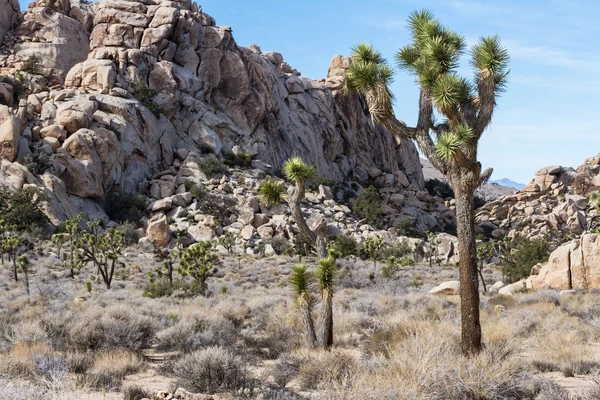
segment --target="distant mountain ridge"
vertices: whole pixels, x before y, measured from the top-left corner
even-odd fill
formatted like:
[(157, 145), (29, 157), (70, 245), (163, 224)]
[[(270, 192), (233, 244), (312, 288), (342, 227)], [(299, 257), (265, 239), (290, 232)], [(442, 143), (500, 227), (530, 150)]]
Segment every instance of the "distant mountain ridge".
[(507, 178), (491, 181), (488, 183), (496, 184), (507, 187), (519, 190), (521, 190), (527, 185), (519, 183), (518, 183), (511, 180)]

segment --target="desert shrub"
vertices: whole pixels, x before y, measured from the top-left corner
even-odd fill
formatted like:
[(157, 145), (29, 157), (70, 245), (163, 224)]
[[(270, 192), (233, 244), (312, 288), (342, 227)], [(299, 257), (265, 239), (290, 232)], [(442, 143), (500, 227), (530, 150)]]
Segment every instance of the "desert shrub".
[(358, 255), (358, 245), (356, 240), (352, 236), (344, 235), (338, 235), (333, 241), (332, 246), (335, 250), (341, 254), (341, 257), (347, 257), (353, 255)]
[(287, 253), (292, 246), (290, 244), (288, 240), (283, 237), (277, 236), (274, 237), (269, 239), (268, 238), (266, 242), (272, 246), (274, 250), (278, 255), (285, 254)]
[(193, 314), (179, 321), (172, 326), (165, 329), (157, 333), (156, 338), (156, 343), (159, 349), (168, 351), (179, 350), (185, 352), (190, 352), (212, 346), (219, 346), (226, 347), (234, 345), (237, 339), (237, 330), (231, 321), (222, 316), (206, 316), (199, 314)]
[[(537, 379), (534, 383), (536, 395), (535, 400), (571, 400), (571, 396), (567, 390), (555, 382), (551, 380), (545, 379)], [(590, 398), (590, 399), (595, 397), (584, 397), (585, 399)]]
[(19, 400), (46, 400), (50, 398), (46, 388), (30, 384), (17, 384), (0, 378), (0, 398), (4, 399)]
[(351, 379), (353, 369), (356, 363), (353, 357), (341, 351), (334, 351), (329, 352), (310, 354), (300, 359), (300, 365), (298, 375), (301, 387), (305, 389), (316, 390), (323, 386), (339, 384)]
[(94, 360), (93, 354), (89, 352), (71, 352), (66, 355), (66, 361), (68, 368), (69, 372), (76, 374), (84, 374), (93, 366)]
[(34, 55), (30, 55), (27, 59), (23, 64), (21, 68), (21, 71), (32, 74), (34, 74), (38, 73), (40, 64), (40, 60), (38, 56)]
[(129, 222), (139, 226), (141, 219), (145, 216), (146, 202), (146, 198), (140, 194), (121, 192), (114, 190), (106, 194), (106, 198), (104, 203), (105, 211), (111, 220), (120, 223)]
[(138, 234), (137, 228), (135, 224), (131, 222), (125, 222), (118, 225), (116, 229), (122, 233), (123, 244), (126, 246), (130, 246), (134, 245), (138, 243), (140, 238)]
[(18, 230), (25, 231), (37, 228), (45, 228), (48, 220), (41, 208), (48, 200), (47, 196), (43, 193), (32, 187), (28, 187), (16, 190), (12, 190), (6, 186), (0, 186), (0, 214), (6, 224), (15, 226)]
[(151, 394), (140, 387), (135, 385), (133, 386), (129, 386), (123, 389), (123, 400), (141, 400), (145, 398), (150, 398)]
[(203, 214), (214, 216), (221, 221), (228, 219), (231, 215), (236, 213), (236, 209), (237, 201), (233, 198), (229, 196), (214, 194), (201, 188), (197, 194), (198, 210)]
[(397, 242), (393, 245), (383, 248), (381, 254), (382, 258), (386, 259), (390, 257), (394, 257), (399, 259), (411, 253), (411, 249), (410, 245), (406, 239), (404, 239)]
[(47, 344), (36, 342), (20, 342), (15, 344), (4, 358), (0, 364), (0, 374), (6, 374), (10, 376), (17, 377), (30, 378), (35, 377), (37, 370), (37, 366), (36, 357), (48, 357), (52, 356), (52, 350)]
[(270, 369), (270, 374), (273, 378), (276, 384), (283, 388), (285, 388), (291, 380), (295, 378), (298, 374), (300, 369), (300, 360), (289, 353), (285, 353), (280, 355)]
[(116, 306), (106, 309), (96, 309), (88, 310), (72, 323), (69, 334), (70, 344), (74, 349), (79, 351), (94, 350), (102, 348), (123, 349), (138, 351), (149, 346), (157, 328), (157, 323), (147, 316), (141, 315), (134, 310), (123, 306)]
[(293, 241), (293, 246), (294, 252), (298, 255), (304, 256), (308, 256), (314, 251), (314, 247), (313, 243), (307, 235), (303, 233), (301, 233), (294, 236)]
[(207, 178), (211, 178), (216, 175), (220, 174), (224, 174), (227, 170), (219, 158), (213, 154), (209, 154), (203, 157), (199, 158), (198, 157), (195, 161), (201, 171), (205, 174)]
[(35, 363), (35, 376), (37, 380), (50, 388), (54, 388), (58, 387), (67, 379), (68, 367), (64, 358), (54, 355), (47, 355), (37, 354), (33, 356)]
[(425, 182), (425, 188), (431, 196), (437, 196), (443, 199), (454, 198), (455, 196), (454, 192), (450, 185), (446, 182), (438, 179), (430, 179)]
[(501, 273), (505, 276), (508, 283), (513, 283), (529, 276), (533, 266), (539, 263), (547, 261), (550, 251), (549, 245), (548, 241), (541, 239), (531, 239), (523, 237), (516, 237), (511, 244), (511, 250), (503, 256), (501, 264)]
[(149, 88), (144, 82), (140, 80), (136, 84), (134, 88), (134, 98), (147, 107), (155, 116), (158, 120), (160, 117), (161, 111), (157, 104), (155, 103), (154, 99), (157, 94), (155, 90)]
[(139, 371), (142, 366), (142, 362), (135, 352), (124, 350), (108, 350), (96, 356), (93, 366), (85, 378), (87, 383), (94, 388), (113, 389), (120, 387), (124, 378)]
[(248, 375), (243, 362), (231, 352), (221, 347), (210, 347), (186, 355), (177, 361), (173, 367), (173, 374), (178, 380), (180, 386), (192, 391), (211, 394), (218, 390), (229, 389), (229, 390), (244, 387), (248, 379)]
[(377, 227), (381, 227), (383, 223), (382, 212), (382, 200), (377, 190), (374, 186), (369, 186), (369, 188), (365, 189), (352, 204), (352, 209), (355, 214), (367, 224)]
[(574, 179), (571, 186), (572, 186), (574, 193), (585, 196), (594, 188), (593, 181), (595, 175), (591, 169), (586, 165)]
[(25, 156), (24, 161), (24, 165), (29, 171), (35, 175), (42, 175), (47, 171), (51, 170), (53, 165), (51, 160), (49, 156), (38, 148), (35, 148), (32, 153)]
[(191, 297), (200, 292), (200, 289), (196, 281), (188, 281), (180, 278), (174, 279), (172, 283), (167, 279), (163, 278), (162, 279), (150, 280), (144, 288), (143, 295), (144, 297), (155, 298), (169, 297), (175, 293), (180, 293), (187, 294)]
[(408, 219), (400, 222), (395, 228), (397, 235), (402, 236), (421, 239), (426, 239), (427, 237), (426, 232), (419, 230), (416, 226), (416, 221), (413, 219)]
[(233, 167), (248, 168), (251, 164), (252, 158), (249, 154), (242, 152), (236, 154), (231, 151), (227, 151), (222, 153), (225, 160), (224, 162), (226, 166)]

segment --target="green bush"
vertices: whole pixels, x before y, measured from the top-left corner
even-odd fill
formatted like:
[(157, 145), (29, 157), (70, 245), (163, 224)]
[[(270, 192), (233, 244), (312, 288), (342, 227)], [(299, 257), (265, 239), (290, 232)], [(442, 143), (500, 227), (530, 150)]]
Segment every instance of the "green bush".
[(443, 199), (454, 198), (455, 196), (454, 192), (450, 185), (446, 182), (438, 179), (430, 179), (425, 182), (425, 188), (429, 193), (430, 195), (434, 196), (438, 196)]
[(388, 246), (382, 250), (382, 257), (385, 258), (394, 257), (399, 259), (405, 256), (411, 252), (411, 248), (407, 240), (404, 239), (391, 246)]
[(427, 237), (426, 232), (419, 230), (416, 226), (416, 222), (412, 219), (408, 219), (410, 220), (405, 220), (400, 223), (395, 229), (397, 235), (402, 236), (421, 239), (426, 239)]
[(6, 224), (14, 226), (20, 231), (30, 231), (36, 228), (45, 228), (48, 221), (46, 215), (42, 212), (41, 207), (47, 203), (48, 197), (43, 193), (32, 187), (28, 187), (16, 190), (12, 190), (6, 186), (0, 186), (0, 216)]
[(113, 190), (106, 195), (105, 202), (105, 211), (111, 220), (120, 223), (129, 222), (139, 226), (141, 219), (145, 216), (146, 202), (145, 197), (139, 194), (119, 192), (120, 191)]
[(154, 98), (158, 93), (154, 90), (149, 88), (144, 82), (138, 81), (134, 88), (134, 95), (135, 99), (146, 106), (155, 116), (158, 120), (160, 117), (161, 111), (157, 104), (154, 102)]
[(510, 251), (506, 252), (501, 261), (501, 273), (505, 276), (507, 283), (513, 283), (529, 276), (533, 266), (539, 263), (547, 261), (550, 251), (548, 240), (538, 239), (531, 239), (523, 237), (518, 237), (514, 239), (510, 245)]
[(353, 211), (359, 218), (364, 220), (368, 224), (379, 228), (383, 226), (382, 209), (382, 199), (374, 186), (370, 186), (369, 188), (365, 189), (353, 203)]
[(242, 152), (236, 154), (231, 151), (226, 151), (228, 152), (223, 152), (223, 156), (225, 160), (224, 162), (226, 166), (233, 167), (248, 168), (251, 164), (252, 158), (249, 154)]
[(213, 154), (209, 154), (201, 158), (196, 159), (196, 163), (201, 171), (205, 174), (207, 178), (211, 178), (218, 174), (224, 174), (227, 170), (219, 158)]
[(268, 239), (267, 242), (269, 244), (273, 247), (274, 250), (278, 255), (285, 254), (289, 251), (292, 246), (290, 244), (285, 238), (279, 236), (275, 236), (275, 237)]
[(28, 57), (28, 58), (23, 64), (21, 70), (24, 72), (28, 73), (33, 74), (37, 73), (39, 69), (40, 61), (39, 57), (35, 55), (32, 55)]
[(218, 195), (207, 191), (202, 186), (197, 186), (198, 189), (195, 190), (193, 196), (197, 198), (198, 209), (201, 213), (213, 216), (223, 221), (237, 212), (236, 210), (237, 200), (229, 196)]
[(358, 255), (358, 246), (357, 242), (353, 237), (346, 235), (340, 235), (334, 239), (332, 244), (333, 248), (341, 254), (341, 257), (347, 257), (353, 255)]
[(119, 224), (116, 229), (119, 231), (123, 232), (123, 242), (125, 246), (129, 246), (134, 245), (138, 243), (140, 239), (137, 230), (137, 226), (132, 222), (126, 221), (126, 222)]
[(294, 250), (297, 255), (306, 256), (310, 255), (314, 251), (314, 247), (312, 242), (308, 236), (302, 233), (301, 233), (294, 236), (293, 242), (293, 246)]
[(46, 153), (42, 151), (37, 148), (35, 148), (31, 154), (25, 156), (24, 161), (24, 165), (29, 171), (35, 175), (41, 175), (52, 168), (52, 163), (49, 157)]

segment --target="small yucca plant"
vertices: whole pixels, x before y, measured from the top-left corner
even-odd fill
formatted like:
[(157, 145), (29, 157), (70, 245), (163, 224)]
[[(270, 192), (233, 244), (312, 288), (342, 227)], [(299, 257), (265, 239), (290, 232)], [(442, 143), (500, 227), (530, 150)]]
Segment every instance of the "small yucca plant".
[(258, 190), (260, 197), (261, 202), (268, 207), (276, 206), (281, 204), (284, 200), (285, 196), (285, 190), (284, 185), (280, 182), (279, 182), (274, 179), (270, 178), (264, 181), (264, 182)]
[(290, 277), (290, 284), (292, 292), (295, 298), (295, 302), (302, 315), (302, 319), (305, 330), (305, 334), (307, 345), (312, 348), (316, 347), (317, 341), (312, 315), (312, 311), (316, 303), (314, 298), (311, 293), (311, 289), (314, 283), (313, 275), (308, 270), (308, 266), (301, 264), (296, 266), (292, 269), (292, 273)]

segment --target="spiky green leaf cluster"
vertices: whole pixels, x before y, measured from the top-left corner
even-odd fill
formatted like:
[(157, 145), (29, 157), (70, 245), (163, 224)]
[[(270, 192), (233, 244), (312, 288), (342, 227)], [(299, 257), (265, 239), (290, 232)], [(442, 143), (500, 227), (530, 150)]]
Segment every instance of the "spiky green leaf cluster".
[(313, 178), (316, 174), (316, 170), (313, 166), (309, 165), (302, 160), (302, 158), (296, 156), (287, 160), (284, 165), (283, 170), (286, 177), (290, 180), (296, 182), (304, 182), (309, 180)]
[(362, 43), (352, 47), (352, 63), (349, 65), (346, 76), (346, 90), (350, 92), (354, 92), (366, 94), (378, 87), (388, 87), (393, 81), (394, 71), (383, 57), (379, 51), (375, 50), (371, 44), (366, 43)]
[(451, 131), (442, 133), (438, 136), (436, 146), (436, 152), (438, 156), (445, 160), (449, 160), (456, 156), (460, 152), (458, 151), (468, 146), (470, 141), (473, 139), (474, 135), (472, 128), (464, 124), (460, 124)]
[(321, 290), (322, 291), (327, 290), (331, 292), (333, 289), (335, 276), (337, 271), (336, 259), (333, 255), (328, 255), (328, 256), (319, 260), (316, 268), (314, 274)]
[(315, 301), (311, 294), (311, 291), (314, 284), (314, 277), (308, 270), (308, 266), (302, 264), (293, 267), (290, 277), (290, 286), (299, 306), (306, 306), (311, 307), (315, 305)]
[(471, 63), (477, 72), (476, 78), (479, 84), (492, 77), (496, 93), (500, 93), (505, 90), (509, 72), (508, 65), (510, 59), (508, 51), (501, 43), (500, 37), (497, 35), (480, 38), (479, 43), (472, 47), (471, 54), (472, 58)]
[(274, 179), (270, 178), (264, 181), (264, 182), (258, 190), (258, 194), (260, 195), (261, 202), (268, 207), (276, 206), (280, 204), (284, 201), (285, 189), (283, 184)]

